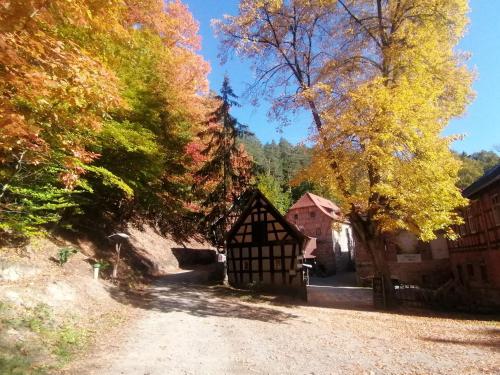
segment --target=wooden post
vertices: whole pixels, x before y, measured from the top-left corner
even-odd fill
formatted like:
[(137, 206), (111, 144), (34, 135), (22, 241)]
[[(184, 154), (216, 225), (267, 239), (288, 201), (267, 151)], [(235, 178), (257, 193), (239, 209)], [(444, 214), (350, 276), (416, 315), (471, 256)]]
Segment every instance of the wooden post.
[(119, 263), (120, 259), (121, 243), (118, 243), (118, 241), (115, 245), (115, 250), (116, 254), (114, 266), (113, 267), (112, 278), (115, 279), (117, 278), (118, 268)]
[(373, 303), (375, 308), (381, 308), (386, 309), (388, 305), (386, 289), (385, 288), (384, 275), (380, 274), (373, 278), (372, 288), (373, 294)]

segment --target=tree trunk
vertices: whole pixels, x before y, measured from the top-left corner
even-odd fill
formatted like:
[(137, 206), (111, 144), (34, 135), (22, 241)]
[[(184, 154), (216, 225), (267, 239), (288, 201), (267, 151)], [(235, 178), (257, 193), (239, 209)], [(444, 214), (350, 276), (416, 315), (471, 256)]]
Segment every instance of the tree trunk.
[(382, 277), (385, 294), (385, 305), (388, 309), (396, 305), (394, 289), (391, 278), (391, 274), (389, 266), (385, 256), (385, 243), (382, 237), (376, 233), (375, 224), (366, 222), (357, 214), (350, 214), (350, 220), (358, 241), (364, 246), (371, 258), (374, 270), (374, 277)]
[(382, 277), (383, 282), (384, 286), (385, 296), (385, 306), (390, 309), (396, 305), (394, 287), (392, 282), (390, 269), (387, 261), (385, 257), (385, 244), (382, 238), (378, 237), (374, 237), (366, 241), (365, 245), (372, 258), (375, 274), (374, 276)]
[(320, 132), (322, 128), (322, 121), (317, 108), (315, 102), (311, 100), (309, 100), (308, 103), (313, 117), (314, 123), (318, 132)]

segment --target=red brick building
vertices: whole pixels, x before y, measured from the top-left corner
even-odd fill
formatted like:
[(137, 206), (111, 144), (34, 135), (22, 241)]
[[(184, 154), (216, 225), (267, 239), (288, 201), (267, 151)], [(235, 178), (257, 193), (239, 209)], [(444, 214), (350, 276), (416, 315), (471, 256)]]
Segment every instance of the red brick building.
[(341, 217), (339, 207), (329, 200), (319, 196), (310, 193), (306, 193), (289, 209), (285, 216), (288, 221), (296, 225), (302, 233), (310, 237), (316, 238), (316, 248), (312, 254), (316, 258), (319, 268), (323, 270), (327, 276), (347, 268), (350, 260), (353, 258), (354, 246), (352, 229), (349, 223)]
[(500, 305), (500, 165), (496, 165), (478, 180), (463, 191), (463, 195), (470, 200), (470, 204), (462, 213), (465, 223), (457, 228), (460, 237), (457, 241), (449, 242), (451, 266), (455, 279), (459, 281), (479, 303)]

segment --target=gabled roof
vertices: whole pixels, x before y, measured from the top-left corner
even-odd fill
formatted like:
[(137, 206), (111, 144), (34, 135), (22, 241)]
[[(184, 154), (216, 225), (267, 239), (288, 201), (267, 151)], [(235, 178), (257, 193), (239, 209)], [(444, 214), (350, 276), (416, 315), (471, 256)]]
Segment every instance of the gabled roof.
[(241, 226), (245, 219), (251, 212), (254, 206), (254, 202), (260, 198), (266, 203), (268, 210), (285, 229), (288, 232), (303, 246), (311, 239), (304, 234), (294, 225), (288, 222), (284, 217), (264, 195), (259, 189), (254, 189), (249, 196), (246, 205), (241, 214), (230, 230), (229, 230), (225, 238), (229, 239), (233, 237), (236, 233), (237, 229)]
[(314, 206), (318, 208), (326, 215), (336, 220), (340, 220), (340, 209), (336, 204), (329, 200), (311, 193), (307, 192), (289, 209), (289, 212), (295, 209), (299, 208), (310, 207)]
[(494, 167), (490, 168), (485, 174), (469, 186), (462, 191), (463, 196), (469, 198), (478, 193), (493, 183), (500, 180), (500, 163)]

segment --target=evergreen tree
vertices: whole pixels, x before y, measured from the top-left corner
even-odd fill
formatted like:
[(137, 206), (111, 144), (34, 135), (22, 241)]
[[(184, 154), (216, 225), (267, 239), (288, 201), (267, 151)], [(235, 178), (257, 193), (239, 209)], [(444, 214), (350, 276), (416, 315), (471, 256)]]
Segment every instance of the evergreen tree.
[(231, 106), (239, 106), (237, 98), (230, 85), (227, 75), (224, 79), (220, 93), (216, 98), (220, 103), (211, 115), (208, 120), (206, 129), (200, 133), (201, 139), (207, 140), (207, 146), (202, 152), (208, 159), (196, 174), (198, 186), (194, 190), (203, 189), (204, 198), (203, 202), (207, 223), (212, 224), (216, 222), (221, 226), (223, 231), (227, 224), (226, 217), (231, 206), (248, 187), (252, 176), (252, 162), (243, 145), (238, 142), (238, 137), (251, 134), (247, 126), (240, 123), (230, 112)]

